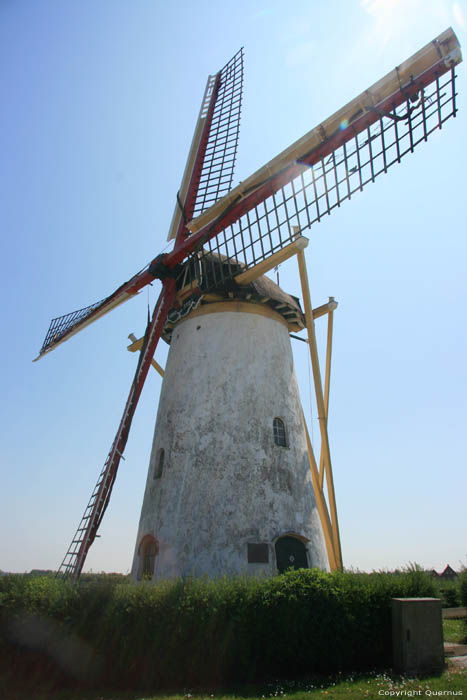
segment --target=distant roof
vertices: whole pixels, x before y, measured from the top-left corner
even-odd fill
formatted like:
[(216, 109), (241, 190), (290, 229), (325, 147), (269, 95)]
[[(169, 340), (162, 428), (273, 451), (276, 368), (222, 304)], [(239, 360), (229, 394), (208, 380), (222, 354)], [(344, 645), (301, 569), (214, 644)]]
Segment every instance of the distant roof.
[(439, 573), (434, 569), (430, 570), (429, 573), (433, 576), (434, 576), (442, 578), (454, 578), (458, 576), (458, 573), (448, 564), (442, 572), (443, 573)]

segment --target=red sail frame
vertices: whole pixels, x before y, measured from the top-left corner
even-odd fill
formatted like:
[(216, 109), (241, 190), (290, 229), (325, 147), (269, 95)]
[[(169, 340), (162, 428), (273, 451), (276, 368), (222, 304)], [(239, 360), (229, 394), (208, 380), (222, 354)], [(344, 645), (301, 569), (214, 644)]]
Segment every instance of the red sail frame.
[[(108, 504), (119, 466), (127, 441), (133, 418), (153, 357), (170, 309), (174, 301), (176, 292), (176, 282), (173, 276), (168, 275), (163, 281), (163, 287), (147, 327), (138, 364), (121, 420), (109, 453), (75, 535), (59, 569), (59, 574), (72, 577), (74, 583), (79, 578), (89, 550), (94, 540)], [(194, 162), (185, 200), (181, 204), (183, 208), (188, 207), (193, 210), (202, 169), (220, 82), (220, 73), (217, 74), (207, 110), (206, 119)], [(113, 297), (134, 292), (138, 286), (146, 283), (155, 278), (148, 271), (140, 273), (114, 293)], [(179, 245), (189, 233), (182, 218), (176, 234), (175, 246)]]
[(72, 576), (73, 581), (77, 580), (82, 570), (88, 551), (94, 540), (108, 504), (117, 472), (127, 441), (133, 417), (159, 340), (171, 306), (175, 296), (176, 288), (175, 279), (167, 278), (164, 283), (150, 322), (147, 327), (138, 364), (121, 420), (109, 453), (96, 485), (71, 544), (59, 569), (59, 573)]
[[(242, 190), (241, 185), (231, 192), (229, 198), (234, 196), (236, 189), (239, 190), (237, 200), (232, 201), (221, 214), (198, 230), (187, 240), (181, 241), (174, 248), (172, 252), (167, 254), (166, 264), (171, 267), (183, 261), (193, 250), (198, 248), (238, 220), (310, 168), (332, 154), (340, 147), (351, 140), (358, 134), (363, 132), (386, 115), (390, 115), (402, 104), (409, 103), (425, 88), (439, 79), (441, 75), (451, 70), (453, 89), (453, 117), (456, 112), (454, 86), (454, 68), (449, 68), (444, 57), (415, 79), (410, 86), (401, 89), (367, 111), (359, 115), (344, 128), (338, 128), (335, 132), (324, 138), (321, 144), (310, 152), (306, 152), (273, 175), (256, 185), (252, 191)], [(190, 222), (187, 226), (190, 230), (195, 222)]]

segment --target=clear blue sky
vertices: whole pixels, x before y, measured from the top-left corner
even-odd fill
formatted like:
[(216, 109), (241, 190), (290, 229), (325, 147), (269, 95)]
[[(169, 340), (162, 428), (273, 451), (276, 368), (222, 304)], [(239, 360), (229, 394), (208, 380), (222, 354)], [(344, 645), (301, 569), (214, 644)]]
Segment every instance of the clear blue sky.
[[(238, 164), (234, 182), (241, 180), (451, 25), (466, 48), (466, 0), (330, 0), (190, 2), (167, 3), (145, 0), (82, 0), (78, 2), (5, 0), (0, 5), (0, 70), (2, 94), (0, 117), (0, 173), (3, 317), (0, 467), (0, 569), (10, 571), (58, 567), (73, 535), (113, 439), (133, 375), (136, 357), (126, 351), (127, 334), (143, 334), (147, 311), (147, 291), (33, 365), (31, 361), (39, 350), (50, 319), (103, 298), (163, 249), (207, 75), (218, 71), (243, 44), (245, 48), (245, 84)], [(467, 563), (466, 467), (467, 427), (466, 316), (464, 306), (467, 289), (466, 188), (467, 81), (465, 65), (458, 66), (459, 116), (416, 152), (309, 232), (310, 244), (306, 252), (314, 306), (333, 296), (337, 299), (329, 427), (345, 566), (367, 570), (398, 567), (413, 561), (435, 569)], [(154, 371), (146, 384), (103, 526), (87, 560), (87, 569), (126, 572), (131, 565), (161, 380)], [(304, 344), (295, 343), (296, 369), (306, 411), (310, 420), (309, 367)], [(280, 267), (280, 283), (288, 292), (300, 294), (294, 261)], [(317, 438), (316, 410), (311, 410), (312, 431)], [(156, 358), (164, 365), (166, 347), (159, 347)], [(155, 303), (157, 284), (149, 292), (149, 302)]]

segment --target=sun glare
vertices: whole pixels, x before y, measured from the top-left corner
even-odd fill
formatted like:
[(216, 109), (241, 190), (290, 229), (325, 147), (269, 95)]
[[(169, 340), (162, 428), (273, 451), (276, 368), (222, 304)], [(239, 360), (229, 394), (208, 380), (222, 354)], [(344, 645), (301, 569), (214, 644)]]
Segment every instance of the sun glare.
[(361, 0), (361, 6), (368, 11), (368, 13), (376, 17), (391, 15), (395, 10), (397, 6), (404, 5), (404, 0)]
[(452, 24), (454, 28), (464, 30), (466, 25), (464, 12), (460, 1), (453, 2), (449, 0), (360, 0), (360, 7), (372, 20), (372, 37), (375, 44), (383, 48), (390, 42), (396, 39), (403, 27), (421, 27), (425, 25), (438, 26), (440, 31)]
[(417, 16), (423, 17), (423, 9), (426, 8), (426, 0), (361, 0), (360, 4), (362, 8), (371, 18), (373, 22), (372, 33), (374, 39), (382, 48), (394, 39), (396, 34), (399, 30), (401, 23), (409, 24), (416, 21)]
[(461, 6), (459, 3), (455, 2), (452, 9), (453, 14), (455, 21), (460, 28), (465, 29), (466, 24), (464, 14)]

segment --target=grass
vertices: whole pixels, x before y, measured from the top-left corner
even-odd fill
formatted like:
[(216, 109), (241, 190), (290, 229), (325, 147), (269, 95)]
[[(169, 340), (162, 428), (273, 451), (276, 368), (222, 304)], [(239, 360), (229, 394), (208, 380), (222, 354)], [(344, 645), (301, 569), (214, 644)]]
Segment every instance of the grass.
[(365, 674), (340, 674), (330, 677), (313, 678), (308, 680), (281, 682), (273, 682), (260, 686), (238, 688), (229, 692), (216, 691), (201, 693), (186, 691), (180, 694), (163, 694), (153, 695), (149, 693), (132, 691), (124, 692), (75, 691), (62, 691), (54, 693), (49, 691), (22, 692), (17, 695), (8, 693), (8, 700), (195, 700), (266, 700), (270, 698), (293, 700), (314, 700), (320, 699), (338, 700), (359, 698), (406, 697), (424, 697), (446, 695), (467, 696), (467, 669), (456, 669), (452, 668), (439, 675), (410, 679), (388, 672)]
[(466, 626), (464, 620), (457, 620), (454, 619), (450, 620), (443, 620), (443, 629), (444, 641), (448, 642), (461, 644), (466, 643)]

